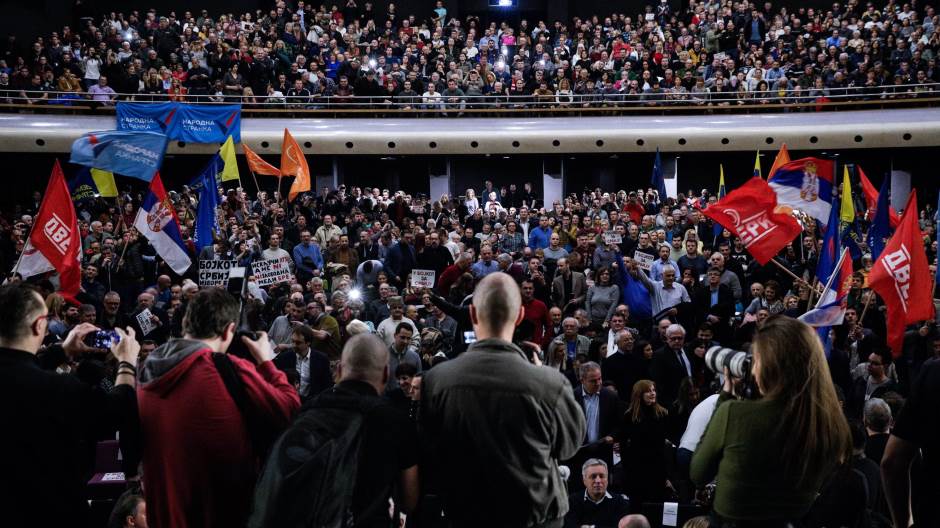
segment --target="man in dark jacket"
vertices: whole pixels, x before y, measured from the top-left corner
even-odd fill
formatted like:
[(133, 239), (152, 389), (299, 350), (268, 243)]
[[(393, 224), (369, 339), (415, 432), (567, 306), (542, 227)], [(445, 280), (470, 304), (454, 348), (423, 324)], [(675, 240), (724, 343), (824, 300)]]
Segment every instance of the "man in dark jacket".
[[(110, 350), (119, 363), (114, 389), (109, 393), (83, 383), (76, 377), (41, 370), (36, 358), (46, 333), (49, 315), (41, 296), (25, 284), (13, 284), (0, 288), (0, 421), (8, 426), (0, 437), (0, 449), (5, 454), (0, 461), (0, 506), (3, 512), (3, 525), (13, 527), (43, 525), (85, 527), (89, 522), (86, 488), (93, 462), (90, 448), (96, 441), (114, 437), (115, 430), (120, 429), (125, 459), (136, 459), (136, 450), (126, 443), (137, 438), (137, 405), (134, 385), (139, 346), (132, 331), (127, 335), (120, 329), (121, 341)], [(90, 323), (83, 323), (73, 329), (62, 344), (49, 346), (44, 354), (60, 354), (62, 358), (80, 359), (80, 355), (89, 352), (83, 341), (84, 337), (97, 329)], [(132, 462), (127, 472), (137, 464)]]
[(583, 491), (575, 491), (569, 495), (569, 510), (565, 518), (565, 528), (577, 528), (582, 526), (611, 527), (618, 527), (621, 520), (630, 513), (630, 502), (622, 495), (608, 493), (609, 475), (608, 464), (597, 458), (587, 459), (580, 468), (581, 472), (580, 476), (583, 483)]
[(671, 324), (666, 331), (666, 346), (655, 352), (650, 365), (650, 374), (652, 379), (656, 384), (657, 402), (664, 407), (670, 407), (678, 395), (679, 386), (683, 378), (692, 376), (692, 362), (684, 349), (686, 332), (682, 326), (677, 324)]
[[(579, 468), (586, 459), (600, 459), (613, 467), (613, 452), (614, 434), (620, 425), (624, 410), (620, 401), (613, 391), (602, 386), (601, 366), (594, 362), (587, 362), (581, 365), (579, 374), (581, 386), (574, 390), (575, 398), (584, 413), (586, 422), (586, 432), (582, 445), (574, 459), (566, 465), (572, 468)], [(573, 474), (569, 480), (570, 490), (578, 490), (583, 485), (580, 478)]]
[(560, 526), (569, 506), (557, 462), (574, 456), (585, 435), (585, 418), (564, 375), (556, 370), (530, 364), (530, 356), (511, 342), (514, 329), (524, 318), (519, 288), (508, 274), (495, 273), (487, 276), (477, 286), (469, 313), (477, 339), (463, 355), (434, 367), (423, 377), (420, 416), (424, 436), (428, 442), (429, 466), (438, 474), (439, 494), (453, 527), (488, 526)]
[(285, 373), (292, 370), (297, 372), (299, 380), (299, 397), (304, 400), (317, 395), (333, 385), (329, 359), (324, 353), (310, 348), (315, 338), (313, 331), (307, 325), (301, 325), (294, 328), (291, 335), (292, 346), (277, 355), (273, 360), (275, 365)]

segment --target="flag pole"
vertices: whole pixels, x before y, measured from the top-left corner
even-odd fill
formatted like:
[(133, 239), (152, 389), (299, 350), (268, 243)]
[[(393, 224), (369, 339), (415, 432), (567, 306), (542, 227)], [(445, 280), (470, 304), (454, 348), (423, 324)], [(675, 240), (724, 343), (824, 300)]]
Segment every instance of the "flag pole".
[[(814, 289), (814, 286), (808, 283), (803, 279), (799, 277), (790, 270), (784, 266), (774, 258), (770, 260), (778, 267), (788, 275), (796, 281), (801, 281), (805, 283), (812, 289)], [(817, 291), (817, 293), (823, 293), (818, 291)]]
[(866, 299), (861, 315), (858, 320), (858, 325), (863, 325), (864, 318), (867, 313), (871, 300), (872, 296), (875, 295), (874, 291), (869, 289), (869, 294)]
[(256, 186), (256, 197), (260, 190), (260, 186), (259, 186), (257, 178), (254, 172), (254, 171), (249, 168), (249, 170), (253, 178), (253, 180)]

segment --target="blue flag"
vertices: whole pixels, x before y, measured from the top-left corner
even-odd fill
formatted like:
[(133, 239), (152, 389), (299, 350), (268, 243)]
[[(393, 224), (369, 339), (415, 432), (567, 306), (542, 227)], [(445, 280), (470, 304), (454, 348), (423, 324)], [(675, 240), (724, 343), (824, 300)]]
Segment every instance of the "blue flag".
[(216, 176), (222, 166), (222, 161), (220, 155), (215, 155), (197, 179), (200, 189), (195, 231), (194, 236), (194, 243), (197, 249), (201, 251), (205, 247), (212, 245), (214, 241), (214, 236), (217, 230), (217, 222), (218, 192), (216, 180)]
[(167, 137), (161, 133), (149, 132), (104, 131), (87, 133), (72, 144), (70, 162), (81, 165), (136, 178), (150, 182), (161, 166), (167, 143)]
[(858, 220), (846, 226), (842, 233), (842, 246), (848, 249), (852, 260), (858, 260), (862, 257), (863, 253), (858, 244), (858, 240), (861, 239), (858, 228)]
[(825, 284), (832, 274), (839, 259), (841, 252), (840, 210), (836, 207), (831, 207), (823, 243), (819, 256), (815, 275), (819, 282)]
[(96, 184), (93, 179), (89, 168), (85, 167), (81, 167), (72, 180), (68, 182), (68, 186), (73, 202), (82, 202), (88, 200), (94, 199), (99, 192)]
[(659, 202), (664, 203), (667, 196), (662, 168), (662, 164), (659, 149), (657, 148), (651, 179), (651, 186), (659, 192)]
[(870, 249), (873, 261), (877, 260), (891, 235), (890, 223), (889, 219), (890, 197), (890, 175), (886, 175), (879, 192), (875, 215), (871, 226), (869, 230), (867, 243)]

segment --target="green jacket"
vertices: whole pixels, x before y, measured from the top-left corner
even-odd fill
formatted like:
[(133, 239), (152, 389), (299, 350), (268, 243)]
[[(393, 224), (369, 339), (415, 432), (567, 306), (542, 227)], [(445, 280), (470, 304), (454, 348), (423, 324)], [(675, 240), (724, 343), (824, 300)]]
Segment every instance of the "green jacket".
[(726, 520), (789, 520), (802, 518), (809, 511), (825, 478), (833, 470), (835, 459), (820, 467), (809, 469), (815, 473), (807, 476), (806, 484), (800, 485), (792, 478), (787, 478), (780, 455), (784, 446), (784, 438), (777, 430), (784, 402), (769, 400), (748, 401), (731, 399), (730, 395), (723, 393), (691, 462), (690, 475), (696, 486), (704, 486), (717, 476), (717, 482), (714, 511)]

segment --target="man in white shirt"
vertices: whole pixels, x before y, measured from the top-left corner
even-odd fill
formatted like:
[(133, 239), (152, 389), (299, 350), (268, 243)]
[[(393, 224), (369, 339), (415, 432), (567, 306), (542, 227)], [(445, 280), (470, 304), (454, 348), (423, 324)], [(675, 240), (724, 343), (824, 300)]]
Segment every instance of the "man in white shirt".
[(636, 262), (631, 260), (630, 265), (630, 273), (643, 282), (650, 294), (653, 314), (660, 314), (668, 309), (667, 315), (675, 316), (678, 312), (675, 306), (681, 303), (692, 302), (684, 285), (676, 282), (676, 271), (670, 267), (663, 269), (663, 281), (658, 281), (647, 278), (644, 273), (638, 273)]

